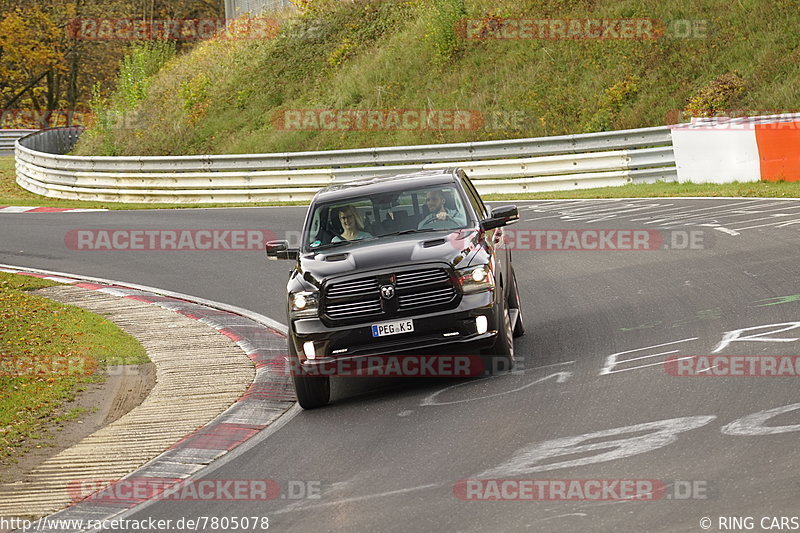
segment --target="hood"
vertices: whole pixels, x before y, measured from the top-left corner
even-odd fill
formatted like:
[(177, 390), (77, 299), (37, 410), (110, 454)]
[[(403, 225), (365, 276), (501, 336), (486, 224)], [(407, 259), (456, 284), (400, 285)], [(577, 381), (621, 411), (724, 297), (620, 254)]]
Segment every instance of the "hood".
[(469, 230), (428, 232), (388, 237), (360, 242), (302, 255), (299, 260), (300, 274), (306, 281), (319, 287), (323, 280), (334, 276), (358, 273), (368, 274), (369, 271), (420, 263), (442, 262), (455, 267), (464, 267), (469, 265), (481, 248), (480, 243), (481, 235), (476, 229)]

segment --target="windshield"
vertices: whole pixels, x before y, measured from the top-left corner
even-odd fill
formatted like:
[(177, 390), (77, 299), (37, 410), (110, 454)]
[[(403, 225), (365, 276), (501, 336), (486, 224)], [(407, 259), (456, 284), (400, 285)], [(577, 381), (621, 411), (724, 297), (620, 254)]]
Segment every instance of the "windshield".
[(317, 250), (358, 241), (381, 238), (392, 235), (429, 231), (461, 229), (467, 227), (470, 219), (461, 196), (455, 186), (445, 185), (396, 191), (374, 195), (357, 196), (336, 202), (315, 204), (303, 242), (306, 250)]

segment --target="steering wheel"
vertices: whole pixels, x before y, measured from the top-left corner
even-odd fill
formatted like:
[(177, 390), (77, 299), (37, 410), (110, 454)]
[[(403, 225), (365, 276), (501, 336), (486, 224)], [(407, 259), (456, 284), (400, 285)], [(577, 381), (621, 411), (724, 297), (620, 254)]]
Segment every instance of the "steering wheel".
[(448, 229), (451, 224), (457, 222), (447, 212), (445, 218), (441, 219), (434, 217), (426, 221), (421, 225), (419, 229), (425, 228), (426, 227), (438, 223), (443, 224), (447, 226), (439, 229)]

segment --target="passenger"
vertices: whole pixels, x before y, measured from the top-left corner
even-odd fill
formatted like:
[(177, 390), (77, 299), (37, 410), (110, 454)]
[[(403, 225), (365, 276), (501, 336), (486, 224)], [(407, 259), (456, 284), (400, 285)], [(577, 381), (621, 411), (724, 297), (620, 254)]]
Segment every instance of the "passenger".
[(363, 231), (364, 227), (364, 222), (354, 205), (346, 205), (339, 211), (339, 219), (343, 230), (341, 235), (337, 235), (332, 238), (331, 242), (337, 242), (363, 239), (373, 237), (370, 233)]

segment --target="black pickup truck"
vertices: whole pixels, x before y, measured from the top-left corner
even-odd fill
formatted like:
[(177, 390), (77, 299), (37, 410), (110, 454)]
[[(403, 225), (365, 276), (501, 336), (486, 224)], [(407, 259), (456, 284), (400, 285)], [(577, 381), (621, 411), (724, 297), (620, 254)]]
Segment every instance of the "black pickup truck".
[(324, 406), (330, 399), (330, 374), (316, 370), (342, 362), (390, 354), (415, 354), (462, 353), (481, 358), (484, 374), (512, 368), (514, 361), (513, 337), (524, 334), (519, 294), (509, 249), (503, 245), (503, 227), (519, 220), (517, 206), (497, 207), (490, 212), (461, 168), (352, 181), (318, 191), (307, 211), (300, 248), (290, 248), (288, 241), (272, 241), (266, 244), (267, 258), (295, 260), (287, 286), (288, 350), (298, 401), (304, 409)]

